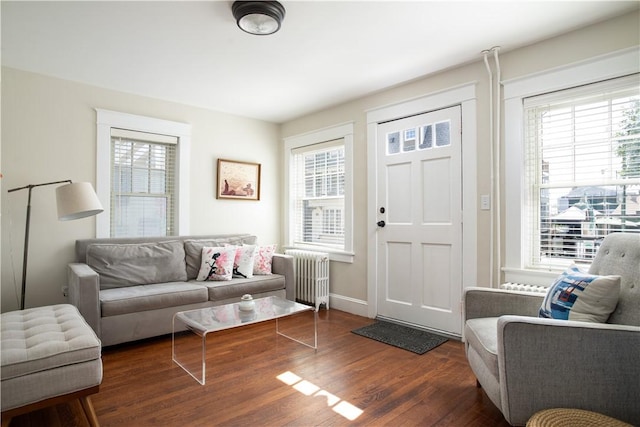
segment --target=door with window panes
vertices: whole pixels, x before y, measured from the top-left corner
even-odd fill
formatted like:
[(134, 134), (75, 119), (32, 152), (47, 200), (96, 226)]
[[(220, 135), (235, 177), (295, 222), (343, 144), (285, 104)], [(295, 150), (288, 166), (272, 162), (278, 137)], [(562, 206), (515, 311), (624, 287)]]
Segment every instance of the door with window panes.
[(377, 179), (379, 221), (377, 231), (377, 300), (378, 316), (459, 335), (461, 331), (462, 253), (462, 183), (461, 109), (459, 105), (449, 108), (379, 124), (377, 130)]

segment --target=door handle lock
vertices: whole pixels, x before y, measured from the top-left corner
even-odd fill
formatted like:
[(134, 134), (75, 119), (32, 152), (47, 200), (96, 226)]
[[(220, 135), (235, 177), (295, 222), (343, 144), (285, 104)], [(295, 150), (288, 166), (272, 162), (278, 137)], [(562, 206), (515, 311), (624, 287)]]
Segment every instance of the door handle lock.
[(385, 227), (386, 224), (384, 220), (381, 220), (377, 222), (377, 225), (380, 227)]

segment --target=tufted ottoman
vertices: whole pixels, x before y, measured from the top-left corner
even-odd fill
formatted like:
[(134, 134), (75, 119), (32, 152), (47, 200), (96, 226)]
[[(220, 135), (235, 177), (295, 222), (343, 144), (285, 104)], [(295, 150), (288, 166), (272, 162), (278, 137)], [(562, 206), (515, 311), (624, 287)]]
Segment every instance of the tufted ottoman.
[(8, 426), (12, 417), (52, 405), (79, 398), (90, 425), (99, 425), (89, 395), (97, 393), (102, 379), (101, 344), (94, 332), (73, 305), (62, 304), (5, 313), (1, 315), (0, 355), (1, 359), (0, 379), (1, 383), (2, 426)]

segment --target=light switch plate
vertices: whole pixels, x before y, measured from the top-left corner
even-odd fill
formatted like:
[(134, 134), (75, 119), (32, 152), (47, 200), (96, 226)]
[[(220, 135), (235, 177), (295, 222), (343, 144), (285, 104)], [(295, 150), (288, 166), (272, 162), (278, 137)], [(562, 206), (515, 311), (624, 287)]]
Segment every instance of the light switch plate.
[(481, 195), (481, 210), (490, 210), (490, 195)]

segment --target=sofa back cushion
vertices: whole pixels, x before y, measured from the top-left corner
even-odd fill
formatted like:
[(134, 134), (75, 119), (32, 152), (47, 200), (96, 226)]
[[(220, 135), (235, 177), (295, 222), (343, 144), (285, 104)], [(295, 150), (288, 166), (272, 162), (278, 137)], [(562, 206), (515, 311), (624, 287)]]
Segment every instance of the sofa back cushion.
[(196, 235), (174, 236), (139, 237), (117, 237), (103, 238), (81, 239), (75, 241), (75, 253), (76, 257), (75, 262), (80, 263), (86, 263), (86, 259), (87, 247), (92, 244), (129, 244), (156, 243), (177, 240), (183, 242), (186, 240), (200, 240), (225, 239), (232, 238), (253, 239), (254, 242), (257, 237), (244, 233), (235, 233), (231, 234)]
[(244, 244), (255, 244), (257, 240), (257, 237), (252, 235), (242, 235), (240, 236), (235, 236), (205, 239), (186, 239), (184, 242), (184, 246), (186, 261), (186, 266), (187, 280), (192, 280), (197, 277), (201, 267), (202, 261), (202, 249), (205, 247), (223, 247), (226, 245), (242, 246)]
[(185, 266), (185, 253), (183, 243), (177, 240), (160, 242), (128, 244), (111, 244), (105, 243), (87, 245), (86, 263), (100, 275), (100, 289), (107, 289), (137, 285), (179, 281), (187, 281), (187, 276)]
[(640, 279), (640, 234), (632, 233), (614, 233), (607, 236), (603, 241), (589, 269), (589, 273), (600, 275), (619, 275), (621, 279), (619, 300), (616, 308), (609, 318), (608, 323), (640, 326)]

